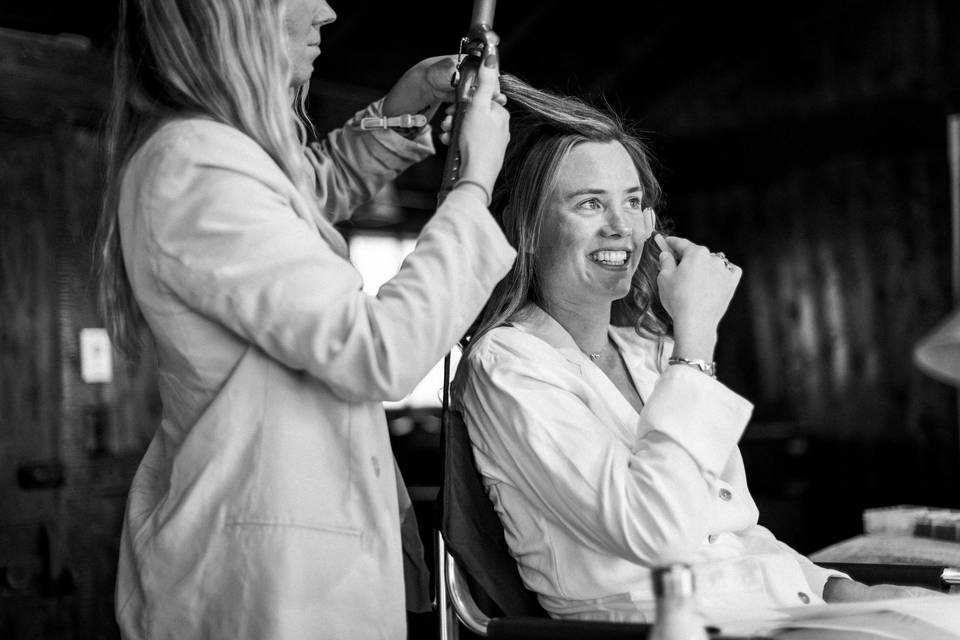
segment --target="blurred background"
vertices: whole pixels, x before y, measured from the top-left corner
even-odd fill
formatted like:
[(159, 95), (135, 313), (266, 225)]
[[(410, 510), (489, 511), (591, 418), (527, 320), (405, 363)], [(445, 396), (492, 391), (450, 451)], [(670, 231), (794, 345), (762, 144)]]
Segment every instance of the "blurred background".
[[(864, 508), (901, 504), (960, 508), (960, 456), (956, 390), (921, 373), (912, 363), (912, 346), (953, 308), (947, 117), (960, 109), (960, 3), (950, 0), (759, 2), (728, 3), (499, 0), (494, 28), (502, 38), (501, 68), (532, 83), (611, 104), (640, 126), (657, 159), (667, 198), (660, 214), (672, 221), (675, 232), (724, 252), (745, 270), (744, 281), (722, 326), (717, 358), (721, 379), (757, 405), (741, 446), (763, 524), (805, 554), (858, 534)], [(112, 359), (93, 302), (90, 260), (102, 178), (99, 136), (110, 89), (110, 50), (116, 19), (115, 0), (92, 0), (63, 5), (43, 0), (5, 0), (0, 9), (0, 638), (117, 638), (112, 602), (120, 521), (129, 481), (161, 415), (149, 355), (137, 364)], [(423, 57), (455, 51), (470, 19), (470, 0), (352, 1), (332, 2), (340, 18), (325, 30), (311, 89), (310, 111), (321, 131), (336, 127), (368, 102), (381, 96), (408, 67)], [(442, 166), (442, 156), (412, 167), (343, 229), (370, 292), (391, 275), (432, 211)], [(428, 531), (438, 476), (439, 380), (435, 373), (409, 399), (387, 406), (395, 449)], [(429, 635), (427, 621), (415, 621), (411, 635)]]

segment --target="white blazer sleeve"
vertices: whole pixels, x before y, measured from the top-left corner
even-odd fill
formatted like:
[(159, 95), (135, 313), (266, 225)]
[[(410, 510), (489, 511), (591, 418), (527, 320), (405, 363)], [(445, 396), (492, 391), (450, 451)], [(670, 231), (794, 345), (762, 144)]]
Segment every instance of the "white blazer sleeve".
[[(716, 501), (714, 461), (731, 453), (750, 413), (745, 400), (737, 412), (727, 412), (723, 404), (732, 402), (724, 394), (697, 387), (710, 379), (697, 373), (690, 380), (690, 395), (651, 399), (640, 418), (654, 427), (632, 447), (603, 425), (582, 399), (570, 390), (569, 372), (554, 363), (532, 361), (501, 353), (473, 353), (469, 360), (469, 371), (463, 394), (463, 407), (482, 471), (491, 481), (509, 483), (585, 545), (649, 566), (673, 560), (690, 559), (704, 540)], [(679, 421), (697, 416), (682, 405), (688, 401), (705, 402), (704, 413), (717, 412), (717, 419), (679, 425)], [(675, 402), (676, 420), (663, 415), (669, 401)], [(717, 452), (696, 444), (699, 438), (711, 444)], [(653, 396), (663, 393), (658, 383)], [(682, 434), (679, 442), (672, 434)]]
[[(291, 207), (291, 198), (262, 176), (278, 174), (277, 168), (255, 143), (245, 159), (233, 148), (204, 135), (180, 140), (160, 154), (159, 165), (137, 194), (152, 243), (151, 259), (159, 283), (188, 307), (225, 326), (288, 367), (305, 371), (320, 379), (342, 398), (352, 401), (398, 399), (405, 396), (455, 342), (476, 316), (496, 282), (508, 271), (515, 253), (482, 203), (470, 194), (453, 191), (422, 231), (415, 251), (406, 259), (398, 275), (382, 287), (376, 297), (363, 294), (360, 275), (348, 261), (337, 255)], [(260, 165), (249, 160), (259, 152), (264, 157)]]
[(777, 539), (767, 528), (760, 525), (755, 525), (744, 531), (738, 532), (749, 553), (785, 553), (795, 557), (812, 591), (818, 595), (822, 595), (825, 584), (829, 578), (834, 577), (850, 579), (846, 573), (824, 568), (817, 565), (785, 543)]
[(360, 111), (342, 127), (327, 134), (324, 139), (307, 147), (306, 155), (314, 171), (319, 208), (325, 217), (334, 223), (349, 219), (358, 207), (371, 199), (389, 182), (393, 180), (407, 167), (435, 153), (429, 125), (422, 128), (413, 139), (409, 139), (392, 130), (361, 130), (359, 124), (363, 117), (382, 117), (382, 98)]

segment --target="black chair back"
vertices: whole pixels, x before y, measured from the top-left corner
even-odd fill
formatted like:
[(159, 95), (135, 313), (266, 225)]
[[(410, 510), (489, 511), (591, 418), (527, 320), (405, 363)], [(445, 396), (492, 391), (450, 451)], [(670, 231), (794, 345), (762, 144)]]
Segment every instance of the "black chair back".
[(540, 605), (534, 594), (525, 588), (518, 572), (516, 562), (509, 552), (500, 520), (487, 495), (476, 467), (466, 426), (461, 415), (457, 411), (447, 410), (441, 434), (442, 482), (439, 498), (439, 528), (444, 537), (448, 550), (472, 581), (471, 592), (483, 609), (485, 595), (500, 611), (484, 611), (490, 615), (547, 617), (546, 613)]

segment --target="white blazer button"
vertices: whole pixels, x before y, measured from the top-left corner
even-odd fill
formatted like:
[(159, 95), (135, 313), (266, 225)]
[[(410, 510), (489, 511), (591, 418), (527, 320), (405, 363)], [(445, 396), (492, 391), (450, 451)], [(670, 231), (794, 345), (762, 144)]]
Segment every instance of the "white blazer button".
[(719, 491), (719, 497), (724, 501), (730, 501), (732, 498), (732, 493), (729, 489), (724, 488)]
[(716, 534), (709, 534), (708, 537), (708, 542), (711, 544), (715, 543), (718, 537)]
[(810, 598), (806, 593), (802, 592), (798, 592), (798, 596), (800, 600), (803, 604), (809, 604), (810, 600)]

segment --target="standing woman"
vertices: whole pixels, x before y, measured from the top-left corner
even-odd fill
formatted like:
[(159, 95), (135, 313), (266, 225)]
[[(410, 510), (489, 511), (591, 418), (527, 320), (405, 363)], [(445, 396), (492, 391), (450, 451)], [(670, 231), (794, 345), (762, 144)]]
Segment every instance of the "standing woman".
[[(127, 0), (122, 8), (113, 107), (109, 127), (108, 188), (99, 233), (103, 314), (118, 346), (135, 350), (137, 324), (144, 319), (157, 349), (163, 418), (132, 483), (123, 528), (116, 595), (117, 618), (125, 638), (404, 638), (405, 559), (423, 569), (419, 546), (400, 544), (416, 538), (410, 503), (392, 458), (381, 400), (403, 398), (465, 330), (516, 256), (486, 208), (509, 135), (493, 55), (483, 64), (473, 101), (466, 111), (460, 143), (463, 178), (422, 231), (416, 250), (375, 297), (362, 294), (360, 277), (347, 260), (345, 243), (334, 227), (402, 170), (433, 151), (428, 128), (405, 133), (360, 130), (360, 117), (432, 112), (449, 94), (450, 60), (428, 59), (409, 70), (388, 94), (320, 143), (307, 148), (301, 97), (321, 40), (318, 28), (336, 17), (324, 0)], [(407, 576), (407, 592), (423, 584)]]

